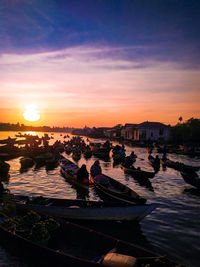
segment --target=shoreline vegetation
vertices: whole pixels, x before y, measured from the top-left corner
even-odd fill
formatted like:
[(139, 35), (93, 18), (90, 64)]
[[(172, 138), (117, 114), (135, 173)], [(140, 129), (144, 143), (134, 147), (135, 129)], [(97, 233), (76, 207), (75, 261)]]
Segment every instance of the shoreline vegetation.
[(59, 127), (41, 126), (29, 126), (22, 124), (18, 123), (14, 124), (8, 123), (4, 123), (0, 122), (0, 131), (17, 131), (21, 132), (28, 131), (45, 132), (69, 132), (69, 133), (75, 128), (65, 127)]

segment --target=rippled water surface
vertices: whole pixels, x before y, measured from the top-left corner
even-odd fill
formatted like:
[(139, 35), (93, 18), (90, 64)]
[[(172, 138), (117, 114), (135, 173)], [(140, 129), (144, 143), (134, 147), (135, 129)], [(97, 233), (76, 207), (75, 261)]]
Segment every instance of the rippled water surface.
[[(119, 165), (113, 167), (112, 157), (109, 161), (100, 160), (101, 165), (104, 173), (116, 179), (132, 188), (142, 196), (148, 199), (148, 203), (158, 203), (159, 207), (139, 223), (141, 225), (130, 227), (130, 236), (133, 236), (133, 242), (146, 246), (147, 243), (160, 253), (165, 254), (189, 266), (196, 267), (200, 265), (200, 191), (185, 183), (179, 171), (170, 168), (162, 169), (157, 173), (148, 186), (140, 183), (130, 176), (125, 174)], [(80, 197), (80, 192), (78, 192), (68, 184), (60, 174), (59, 167), (52, 170), (48, 170), (44, 167), (37, 169), (31, 168), (26, 172), (20, 173), (20, 168), (19, 157), (8, 162), (11, 166), (10, 171), (10, 178), (7, 186), (12, 193), (31, 196), (40, 195), (47, 197), (66, 198), (76, 198)], [(148, 161), (148, 155), (144, 148), (139, 148), (126, 146), (126, 153), (128, 156), (133, 149), (138, 156), (135, 165), (146, 171), (153, 171)], [(24, 266), (24, 263), (17, 259), (12, 257), (7, 251), (0, 247), (0, 266)], [(200, 166), (200, 158), (190, 158), (186, 156), (173, 154), (167, 155), (171, 160), (180, 161), (186, 164)], [(78, 162), (79, 167), (84, 162), (87, 166), (88, 171), (95, 160), (94, 156), (88, 160), (82, 157)], [(0, 132), (0, 140), (9, 136), (14, 137), (15, 132)], [(59, 133), (55, 133), (51, 143), (57, 139), (62, 141), (65, 139)], [(92, 199), (98, 199), (94, 192), (90, 189), (88, 198)], [(41, 137), (44, 133), (36, 133)], [(65, 155), (70, 159), (72, 157)], [(114, 145), (118, 143), (113, 142)]]

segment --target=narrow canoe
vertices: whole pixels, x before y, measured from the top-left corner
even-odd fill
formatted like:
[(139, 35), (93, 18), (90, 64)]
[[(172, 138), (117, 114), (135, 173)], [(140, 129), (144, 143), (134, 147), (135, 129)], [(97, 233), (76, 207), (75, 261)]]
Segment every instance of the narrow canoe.
[(129, 188), (129, 187), (110, 177), (106, 175), (102, 174), (101, 173), (101, 177), (105, 179), (98, 179), (99, 175), (95, 177), (91, 177), (90, 180), (93, 184), (98, 194), (107, 198), (111, 198), (112, 200), (125, 202), (135, 204), (145, 204), (147, 200), (143, 198), (133, 190)]
[(79, 167), (71, 161), (63, 157), (62, 158), (60, 162), (60, 171), (63, 176), (66, 180), (68, 182), (73, 185), (80, 187), (80, 188), (88, 190), (89, 184), (90, 183), (86, 183), (77, 180), (77, 172), (79, 169)]
[(198, 171), (200, 168), (199, 166), (193, 166), (187, 165), (183, 163), (179, 162), (175, 161), (177, 162), (168, 159), (164, 161), (161, 161), (162, 164), (168, 167), (173, 168), (176, 170), (187, 173), (194, 172)]
[(155, 172), (150, 172), (144, 171), (140, 169), (136, 169), (135, 167), (131, 168), (127, 168), (123, 166), (122, 165), (122, 169), (126, 172), (129, 173), (134, 177), (142, 179), (146, 179), (144, 180), (151, 178), (153, 178), (155, 176)]

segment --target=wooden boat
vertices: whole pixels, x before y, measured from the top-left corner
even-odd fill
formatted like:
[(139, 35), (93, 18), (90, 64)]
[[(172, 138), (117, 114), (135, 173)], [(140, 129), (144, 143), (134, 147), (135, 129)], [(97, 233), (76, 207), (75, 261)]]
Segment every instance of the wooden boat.
[(100, 143), (90, 143), (90, 147), (94, 156), (101, 158), (109, 158), (109, 154), (110, 154), (111, 147), (105, 147), (104, 144)]
[(115, 202), (92, 201), (86, 200), (61, 199), (38, 197), (30, 198), (26, 196), (15, 196), (12, 200), (18, 205), (22, 206), (28, 210), (33, 210), (37, 212), (42, 213), (53, 216), (65, 218), (69, 220), (88, 221), (110, 222), (119, 221), (139, 221), (152, 212), (157, 206), (157, 204), (131, 205), (129, 203)]
[(91, 157), (92, 157), (92, 151), (91, 150), (87, 150), (83, 152), (84, 157), (87, 159)]
[(123, 166), (122, 165), (122, 169), (126, 172), (130, 174), (134, 177), (146, 180), (146, 179), (153, 178), (155, 176), (155, 172), (150, 172), (144, 171), (140, 169), (136, 168), (133, 166), (129, 167), (131, 168), (127, 168)]
[(60, 171), (62, 175), (63, 175), (67, 182), (69, 182), (69, 183), (82, 188), (88, 190), (89, 183), (85, 183), (77, 180), (77, 172), (79, 169), (79, 167), (71, 161), (61, 155), (60, 167)]
[(8, 173), (10, 168), (10, 165), (6, 162), (0, 160), (0, 175), (3, 175)]
[(73, 152), (72, 157), (74, 161), (79, 161), (81, 157), (81, 153), (74, 153)]
[[(29, 226), (27, 233), (18, 232), (17, 228), (21, 225), (19, 223), (13, 224), (10, 223), (12, 219), (16, 220), (16, 217), (12, 218), (9, 218), (1, 214), (0, 217), (0, 236), (1, 244), (15, 254), (19, 255), (27, 260), (27, 262), (35, 263), (39, 266), (74, 266), (78, 267), (103, 266), (124, 266), (128, 267), (137, 265), (138, 267), (145, 266), (176, 266), (177, 263), (173, 262), (168, 259), (153, 252), (134, 245), (130, 243), (120, 240), (110, 236), (79, 225), (61, 220), (53, 220), (57, 226), (53, 231), (50, 231), (48, 227), (48, 220), (52, 222), (52, 218), (42, 216), (38, 222)], [(43, 223), (44, 228), (49, 237), (45, 240), (33, 241), (30, 237), (29, 232), (32, 226), (31, 234), (32, 234), (34, 227), (39, 224)], [(21, 220), (26, 216), (20, 216)]]
[(65, 147), (65, 151), (68, 155), (72, 152), (72, 148), (71, 145), (66, 145)]
[(114, 164), (118, 164), (124, 161), (125, 157), (125, 155), (115, 154), (113, 154), (113, 160)]
[(183, 163), (176, 161), (176, 162), (168, 159), (164, 161), (161, 160), (161, 163), (166, 166), (174, 169), (179, 171), (187, 173), (194, 172), (198, 171), (200, 168), (199, 166), (193, 166), (187, 165)]
[(127, 186), (112, 178), (106, 175), (102, 174), (100, 174), (95, 177), (91, 177), (90, 180), (93, 184), (98, 194), (107, 198), (111, 198), (112, 200), (126, 202), (132, 204), (134, 203), (139, 204), (145, 204), (147, 200), (138, 195), (135, 191), (131, 189)]
[(181, 174), (185, 182), (199, 189), (200, 189), (200, 179), (198, 175), (196, 175), (198, 174), (194, 172), (188, 173), (181, 172)]
[(106, 148), (95, 148), (92, 152), (94, 156), (98, 157), (99, 158), (109, 158), (109, 156), (110, 150), (109, 150)]
[(7, 139), (0, 140), (0, 144), (14, 144), (16, 139), (17, 138), (12, 138), (8, 137)]
[(22, 170), (23, 169), (25, 169), (33, 166), (35, 163), (33, 159), (29, 157), (22, 157), (20, 160)]

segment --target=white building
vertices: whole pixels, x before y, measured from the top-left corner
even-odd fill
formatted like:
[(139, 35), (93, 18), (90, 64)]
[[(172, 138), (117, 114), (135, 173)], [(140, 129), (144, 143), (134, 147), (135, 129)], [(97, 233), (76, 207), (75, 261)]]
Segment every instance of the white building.
[(162, 123), (158, 122), (150, 122), (146, 121), (148, 122), (144, 122), (138, 125), (137, 129), (139, 130), (139, 140), (146, 140), (144, 141), (150, 140), (154, 141), (161, 140), (165, 140), (165, 141), (169, 140), (170, 136), (170, 126), (168, 126)]
[(150, 140), (153, 141), (162, 140), (166, 141), (169, 140), (170, 136), (170, 126), (168, 126), (162, 123), (158, 122), (149, 122), (148, 121), (138, 124), (125, 124), (121, 132), (121, 135), (124, 139), (136, 141), (146, 141)]

